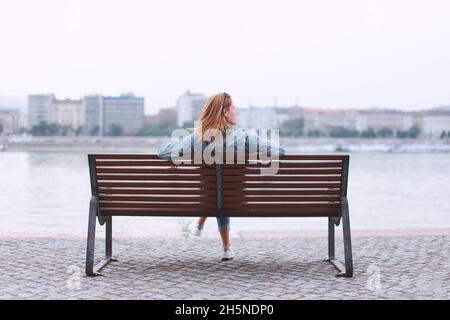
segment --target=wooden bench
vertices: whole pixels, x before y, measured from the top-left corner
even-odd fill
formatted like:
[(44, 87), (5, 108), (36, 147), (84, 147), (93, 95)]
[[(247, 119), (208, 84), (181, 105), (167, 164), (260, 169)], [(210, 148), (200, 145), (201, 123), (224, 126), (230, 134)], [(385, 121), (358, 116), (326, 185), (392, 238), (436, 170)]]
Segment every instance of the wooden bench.
[[(328, 259), (339, 271), (338, 276), (352, 277), (353, 273), (352, 252), (347, 189), (349, 162), (349, 155), (283, 155), (277, 162), (279, 168), (277, 173), (272, 175), (260, 175), (260, 169), (270, 165), (248, 160), (242, 164), (198, 164), (193, 162), (176, 165), (170, 161), (163, 160), (152, 154), (88, 154), (92, 196), (90, 202), (87, 244), (86, 273), (89, 277), (97, 275), (99, 270), (112, 260), (112, 216), (208, 216), (213, 217), (225, 215), (231, 217), (328, 217)], [(94, 255), (96, 218), (101, 226), (106, 223), (105, 249), (106, 253), (105, 259), (94, 266)], [(335, 227), (340, 224), (342, 218), (345, 267), (335, 259)]]

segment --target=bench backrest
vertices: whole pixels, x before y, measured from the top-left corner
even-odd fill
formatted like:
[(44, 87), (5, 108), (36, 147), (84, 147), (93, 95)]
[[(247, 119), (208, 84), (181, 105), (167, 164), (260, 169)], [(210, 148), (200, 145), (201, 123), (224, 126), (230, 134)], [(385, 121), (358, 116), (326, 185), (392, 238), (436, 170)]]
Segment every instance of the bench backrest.
[(101, 216), (120, 215), (178, 216), (196, 216), (200, 215), (211, 216), (270, 216), (274, 217), (293, 216), (339, 216), (339, 212), (341, 197), (346, 197), (347, 189), (349, 155), (284, 155), (278, 161), (278, 172), (272, 175), (260, 175), (260, 168), (270, 166), (248, 160), (243, 164), (230, 164), (216, 165), (185, 163), (178, 165), (150, 154), (96, 154), (89, 156), (92, 195), (97, 196), (99, 200), (99, 207)]

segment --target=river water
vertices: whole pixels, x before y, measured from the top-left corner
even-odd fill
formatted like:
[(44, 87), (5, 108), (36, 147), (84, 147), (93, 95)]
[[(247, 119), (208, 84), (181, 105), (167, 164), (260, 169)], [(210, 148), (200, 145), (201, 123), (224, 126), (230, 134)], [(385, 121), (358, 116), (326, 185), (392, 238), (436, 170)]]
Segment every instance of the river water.
[[(450, 153), (352, 153), (350, 157), (350, 166), (348, 192), (352, 229), (432, 228), (450, 227)], [(37, 232), (45, 234), (86, 232), (90, 190), (87, 154), (82, 152), (7, 152), (0, 152), (0, 232)], [(232, 218), (232, 228), (239, 231), (315, 229), (324, 229), (327, 225), (325, 218)], [(118, 217), (116, 227), (132, 232), (144, 232), (157, 231), (178, 232), (193, 218), (157, 217), (146, 217), (132, 218)], [(207, 228), (216, 228), (215, 219), (209, 218), (207, 224)]]

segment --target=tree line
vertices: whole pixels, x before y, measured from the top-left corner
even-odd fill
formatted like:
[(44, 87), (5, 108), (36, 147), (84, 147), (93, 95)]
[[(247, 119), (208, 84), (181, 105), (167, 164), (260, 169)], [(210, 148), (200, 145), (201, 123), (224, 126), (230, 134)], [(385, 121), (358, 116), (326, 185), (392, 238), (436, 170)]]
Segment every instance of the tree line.
[[(280, 129), (280, 136), (289, 137), (333, 137), (338, 138), (342, 137), (346, 138), (350, 137), (373, 138), (388, 138), (392, 137), (403, 138), (416, 138), (420, 136), (421, 132), (420, 127), (416, 124), (412, 125), (408, 130), (394, 130), (390, 128), (384, 128), (376, 130), (370, 128), (362, 131), (352, 129), (341, 126), (334, 126), (325, 128), (321, 130), (314, 129), (306, 130), (304, 118), (293, 118), (283, 122)], [(40, 124), (33, 127), (27, 132), (37, 136), (56, 136), (77, 135), (85, 134), (82, 127), (74, 129), (69, 126), (65, 126), (55, 123), (51, 123), (41, 122)], [(173, 130), (177, 128), (176, 122), (176, 118), (171, 118), (152, 124), (147, 124), (139, 131), (138, 135), (143, 136), (170, 136)], [(106, 135), (113, 136), (119, 136), (123, 135), (123, 127), (119, 124), (111, 124), (107, 131)], [(99, 134), (99, 127), (97, 126), (86, 134), (96, 136)], [(450, 138), (450, 131), (444, 131), (440, 134), (441, 139)], [(194, 126), (194, 122), (185, 122), (182, 127), (191, 128)], [(0, 134), (3, 128), (0, 124)], [(25, 132), (25, 130), (20, 131)]]
[(416, 123), (407, 130), (399, 130), (395, 131), (390, 128), (383, 128), (379, 130), (375, 130), (371, 128), (361, 131), (340, 126), (334, 126), (328, 127), (322, 130), (314, 129), (306, 130), (304, 120), (303, 118), (295, 118), (286, 120), (282, 123), (280, 131), (280, 136), (293, 137), (351, 137), (374, 138), (378, 137), (385, 138), (391, 137), (406, 138), (417, 138), (421, 132), (420, 128)]

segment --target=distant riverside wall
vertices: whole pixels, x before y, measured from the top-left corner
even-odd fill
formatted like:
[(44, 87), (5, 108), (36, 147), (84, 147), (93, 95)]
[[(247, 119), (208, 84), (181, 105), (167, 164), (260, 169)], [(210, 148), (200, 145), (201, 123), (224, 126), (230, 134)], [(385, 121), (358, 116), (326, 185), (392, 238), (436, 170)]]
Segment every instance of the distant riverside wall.
[[(11, 151), (18, 150), (51, 150), (55, 149), (80, 151), (99, 150), (108, 150), (123, 149), (132, 151), (135, 149), (138, 151), (147, 150), (154, 151), (161, 143), (169, 141), (171, 137), (137, 137), (133, 136), (111, 137), (89, 137), (85, 136), (65, 137), (45, 137), (33, 136), (31, 141), (21, 142), (9, 142), (6, 149)], [(437, 146), (446, 151), (450, 149), (450, 139), (438, 139), (434, 140), (417, 138), (418, 139), (380, 138), (335, 138), (323, 137), (319, 138), (301, 137), (297, 138), (287, 137), (281, 137), (280, 140), (285, 146), (293, 150), (303, 151), (309, 148), (324, 151), (346, 151), (348, 146), (359, 147), (357, 146), (366, 147), (386, 146), (393, 148), (400, 146), (412, 147), (415, 146)], [(382, 149), (377, 151), (383, 151)]]

